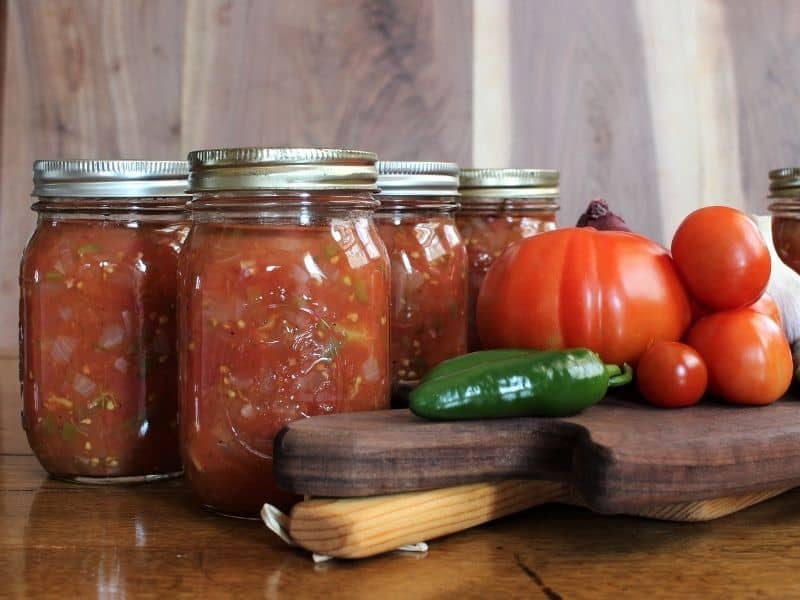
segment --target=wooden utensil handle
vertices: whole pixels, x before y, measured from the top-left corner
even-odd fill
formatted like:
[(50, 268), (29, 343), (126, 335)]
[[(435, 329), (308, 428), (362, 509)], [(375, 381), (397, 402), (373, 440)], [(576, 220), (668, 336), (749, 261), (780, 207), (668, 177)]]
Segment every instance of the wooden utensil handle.
[(483, 523), (548, 502), (570, 500), (572, 495), (568, 485), (544, 481), (513, 480), (499, 482), (471, 484), (441, 489), (362, 498), (328, 499), (312, 499), (297, 504), (291, 512), (290, 533), (293, 540), (303, 547), (316, 553), (345, 558), (360, 558), (395, 549), (403, 545), (425, 541), (470, 528)]
[[(473, 527), (544, 503), (556, 502), (585, 506), (571, 485), (544, 481), (511, 480), (499, 482), (472, 484), (434, 490), (360, 498), (312, 499), (296, 504), (291, 513), (289, 532), (292, 540), (301, 546), (316, 553), (343, 558), (361, 558), (392, 550), (404, 545), (433, 539)], [(741, 495), (643, 508), (628, 513), (649, 518), (674, 521), (701, 521), (715, 519), (759, 503), (784, 492), (787, 487)]]

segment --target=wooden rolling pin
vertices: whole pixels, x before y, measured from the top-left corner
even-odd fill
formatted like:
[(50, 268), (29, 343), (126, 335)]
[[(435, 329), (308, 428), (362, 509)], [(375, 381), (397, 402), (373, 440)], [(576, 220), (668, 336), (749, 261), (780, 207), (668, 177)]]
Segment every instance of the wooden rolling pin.
[[(469, 528), (548, 502), (584, 505), (571, 486), (565, 484), (530, 480), (512, 480), (499, 482), (472, 484), (440, 489), (361, 498), (327, 499), (310, 499), (297, 504), (290, 513), (289, 532), (295, 543), (315, 553), (344, 558), (361, 558), (392, 550), (404, 545), (433, 539)], [(776, 496), (787, 489), (778, 489), (744, 495), (667, 505), (630, 513), (651, 518), (678, 521), (700, 521), (718, 518)]]

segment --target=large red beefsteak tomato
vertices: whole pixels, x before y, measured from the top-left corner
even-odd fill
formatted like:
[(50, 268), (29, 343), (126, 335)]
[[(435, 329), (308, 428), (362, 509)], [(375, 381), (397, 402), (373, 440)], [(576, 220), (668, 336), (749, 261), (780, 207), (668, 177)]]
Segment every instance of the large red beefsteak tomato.
[(658, 341), (678, 341), (691, 323), (690, 301), (669, 254), (664, 248), (637, 234), (615, 231), (598, 231), (591, 228), (565, 228), (527, 238), (511, 246), (494, 262), (483, 283), (477, 303), (477, 320), (480, 337), (485, 347), (552, 349), (584, 347), (594, 350), (607, 362), (636, 364), (647, 348)]

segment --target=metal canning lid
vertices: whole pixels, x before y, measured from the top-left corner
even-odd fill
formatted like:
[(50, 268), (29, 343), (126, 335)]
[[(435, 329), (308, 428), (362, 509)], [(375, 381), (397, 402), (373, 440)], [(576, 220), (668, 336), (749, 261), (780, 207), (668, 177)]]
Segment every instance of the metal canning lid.
[(190, 167), (189, 188), (190, 193), (256, 190), (282, 190), (305, 191), (329, 190), (378, 192), (376, 164), (377, 157), (373, 152), (339, 149), (290, 148), (227, 148), (192, 151), (188, 157)]
[(473, 169), (461, 169), (460, 176), (460, 194), (464, 203), (473, 202), (480, 198), (559, 198), (559, 172), (555, 170), (536, 169), (503, 168)]
[(115, 160), (70, 159), (72, 160), (36, 160), (33, 166), (33, 196), (44, 197), (89, 198), (121, 198), (176, 197), (185, 196), (189, 169), (186, 161)]
[(459, 168), (457, 164), (449, 162), (404, 161), (378, 161), (376, 165), (378, 174), (378, 186), (381, 190), (380, 194), (386, 196), (415, 196), (448, 197), (458, 196), (459, 182)]
[(787, 167), (773, 170), (769, 172), (769, 197), (776, 198), (796, 197), (800, 196), (800, 167)]

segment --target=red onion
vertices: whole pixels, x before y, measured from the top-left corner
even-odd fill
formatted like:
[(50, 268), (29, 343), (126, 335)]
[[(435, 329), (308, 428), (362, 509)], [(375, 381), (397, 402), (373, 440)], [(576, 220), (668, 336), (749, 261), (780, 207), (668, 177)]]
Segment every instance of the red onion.
[(593, 227), (598, 230), (621, 231), (632, 231), (627, 226), (623, 219), (611, 211), (607, 203), (602, 198), (595, 198), (589, 204), (586, 210), (580, 217), (577, 223), (576, 227)]

